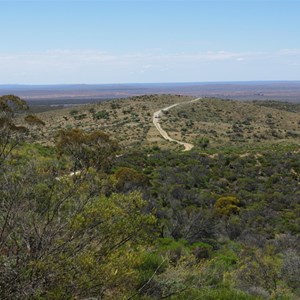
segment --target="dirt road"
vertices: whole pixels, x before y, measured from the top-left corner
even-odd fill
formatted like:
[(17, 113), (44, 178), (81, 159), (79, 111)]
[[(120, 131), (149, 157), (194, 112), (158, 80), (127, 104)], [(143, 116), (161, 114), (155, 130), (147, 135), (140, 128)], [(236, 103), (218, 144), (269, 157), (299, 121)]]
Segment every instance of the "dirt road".
[(174, 107), (179, 105), (184, 104), (195, 102), (200, 100), (202, 98), (197, 98), (187, 102), (180, 102), (161, 109), (153, 114), (153, 123), (156, 128), (165, 140), (167, 140), (171, 142), (175, 142), (179, 144), (184, 146), (184, 151), (188, 151), (190, 150), (195, 146), (192, 144), (176, 140), (171, 138), (165, 130), (163, 129), (162, 128), (159, 122), (160, 118), (161, 115), (163, 111), (167, 111)]

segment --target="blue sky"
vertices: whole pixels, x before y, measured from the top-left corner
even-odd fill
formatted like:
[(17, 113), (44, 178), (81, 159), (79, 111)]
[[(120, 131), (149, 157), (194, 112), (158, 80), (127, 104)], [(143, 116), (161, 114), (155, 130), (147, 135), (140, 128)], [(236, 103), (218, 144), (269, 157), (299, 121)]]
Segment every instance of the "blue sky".
[(104, 1), (99, 0), (31, 1), (0, 1), (0, 84), (111, 83), (150, 82), (193, 82), (271, 80), (300, 80), (300, 40), (299, 36), (300, 22), (300, 1), (245, 0), (227, 1), (176, 0)]

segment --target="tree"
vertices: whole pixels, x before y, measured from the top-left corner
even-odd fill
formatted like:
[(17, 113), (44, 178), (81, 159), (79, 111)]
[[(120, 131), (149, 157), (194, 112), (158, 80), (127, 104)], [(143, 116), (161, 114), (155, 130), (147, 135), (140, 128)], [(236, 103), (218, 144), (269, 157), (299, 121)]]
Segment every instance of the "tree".
[(149, 183), (149, 178), (145, 175), (133, 169), (125, 167), (123, 167), (118, 169), (115, 173), (115, 177), (117, 181), (116, 186), (119, 192), (127, 192), (131, 190), (136, 189), (140, 187), (144, 187), (148, 185)]
[(34, 115), (31, 114), (27, 115), (24, 119), (29, 125), (36, 126), (44, 126), (45, 124), (45, 122), (41, 120), (41, 119)]
[(112, 161), (115, 157), (116, 152), (119, 148), (117, 143), (115, 141), (111, 140), (109, 136), (101, 131), (85, 132), (79, 129), (72, 129), (68, 130), (61, 130), (58, 134), (56, 146), (60, 154), (66, 154), (72, 159), (73, 163), (73, 170), (83, 169), (87, 169), (92, 166), (98, 170), (102, 169), (103, 170), (108, 169)]
[(135, 289), (137, 272), (137, 267), (140, 262), (140, 256), (154, 232), (155, 218), (150, 214), (143, 213), (145, 202), (137, 192), (126, 195), (116, 194), (107, 197), (97, 194), (94, 186), (98, 179), (91, 176), (75, 183), (69, 178), (60, 181), (56, 180), (52, 173), (43, 170), (42, 162), (35, 161), (22, 166), (16, 166), (12, 169), (7, 168), (5, 176), (0, 177), (0, 299), (64, 299), (68, 298), (105, 297), (112, 294), (115, 300)]
[(0, 97), (0, 166), (4, 160), (8, 158), (8, 157), (12, 152), (19, 144), (27, 133), (28, 129), (22, 126), (17, 126), (14, 121), (14, 118), (16, 113), (24, 111), (28, 109), (26, 102), (18, 97), (13, 95), (5, 95)]
[(200, 137), (202, 138), (198, 138), (196, 141), (196, 145), (200, 147), (204, 150), (208, 147), (209, 143), (209, 139), (206, 137)]
[(281, 262), (277, 255), (271, 247), (267, 247), (264, 249), (246, 248), (241, 252), (240, 256), (239, 268), (236, 272), (236, 278), (238, 283), (242, 289), (250, 291), (252, 290), (256, 290), (257, 294), (261, 293), (261, 296), (267, 296), (268, 298), (272, 295), (272, 299), (276, 299), (280, 294), (280, 276)]
[[(46, 159), (30, 158), (25, 152), (19, 151), (17, 161), (8, 154), (2, 162), (0, 176), (0, 299), (56, 299), (96, 297), (105, 298), (122, 298), (136, 288), (138, 271), (142, 253), (155, 233), (155, 219), (153, 215), (144, 213), (146, 204), (138, 192), (125, 195), (119, 194), (104, 196), (101, 192), (102, 181), (107, 179), (107, 175), (100, 172), (91, 172), (75, 181), (67, 176), (57, 181), (58, 166), (64, 162), (59, 162), (53, 154)], [(78, 130), (60, 132), (58, 147), (62, 154), (68, 155), (80, 167), (101, 170), (108, 167), (118, 148), (116, 144), (105, 134), (99, 131), (88, 133)], [(1, 102), (3, 123), (1, 134), (7, 129), (7, 135), (0, 135), (6, 138), (8, 148), (15, 144), (16, 138), (15, 125), (12, 118), (14, 111), (6, 100), (19, 100), (8, 97)]]
[(22, 111), (29, 109), (28, 108), (26, 101), (21, 99), (20, 97), (13, 95), (2, 95), (4, 96), (0, 96), (0, 109), (1, 117), (5, 117), (12, 118), (15, 116), (15, 113)]
[(235, 197), (233, 196), (223, 196), (225, 197), (220, 197), (216, 202), (214, 206), (215, 209), (218, 214), (227, 216), (229, 215), (238, 213), (240, 209), (238, 206), (240, 201)]

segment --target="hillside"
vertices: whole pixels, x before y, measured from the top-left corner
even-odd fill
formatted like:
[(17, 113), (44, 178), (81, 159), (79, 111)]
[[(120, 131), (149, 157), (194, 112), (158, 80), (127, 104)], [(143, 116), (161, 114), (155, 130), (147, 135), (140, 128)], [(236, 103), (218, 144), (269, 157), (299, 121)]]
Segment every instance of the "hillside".
[[(0, 96), (0, 299), (84, 299), (88, 298), (150, 300), (166, 299), (177, 300), (193, 299), (206, 300), (295, 300), (300, 298), (300, 166), (298, 105), (274, 102), (243, 102), (206, 98), (191, 102), (195, 98), (169, 95), (135, 97), (96, 104), (42, 112), (32, 115), (26, 109), (26, 102), (15, 96)], [(196, 144), (190, 151), (185, 151), (177, 144), (163, 139), (153, 124), (153, 112), (163, 128), (178, 140), (182, 138)]]
[[(160, 136), (152, 123), (153, 114), (157, 109), (179, 102), (190, 101), (194, 97), (189, 97), (177, 95), (146, 95), (129, 98), (106, 101), (95, 104), (77, 106), (39, 113), (35, 114), (47, 124), (44, 127), (34, 128), (34, 136), (42, 142), (47, 143), (54, 137), (56, 132), (61, 129), (66, 129), (77, 128), (89, 131), (97, 129), (105, 132), (110, 135), (120, 143), (123, 147), (138, 146), (151, 146), (155, 145), (159, 142), (160, 146), (165, 147), (170, 147), (169, 143), (165, 142)], [(22, 123), (22, 115), (19, 122)]]
[[(298, 143), (300, 139), (300, 119), (298, 113), (300, 104), (296, 104), (272, 101), (261, 101), (247, 102), (209, 98), (204, 98), (197, 102), (178, 105), (164, 113), (160, 120), (161, 125), (172, 138), (194, 144), (202, 137), (209, 138), (210, 148), (229, 146), (246, 145), (258, 146), (262, 144), (283, 143)], [(79, 128), (85, 130), (101, 130), (112, 136), (125, 147), (137, 146), (141, 147), (158, 146), (164, 149), (180, 149), (179, 145), (165, 141), (153, 126), (152, 119), (155, 111), (176, 103), (187, 102), (195, 98), (186, 96), (166, 95), (146, 95), (123, 99), (112, 100), (89, 105), (76, 106), (37, 114), (47, 125), (43, 128), (35, 128), (34, 136), (47, 144), (59, 129)]]
[[(174, 138), (183, 139), (192, 143), (198, 137), (205, 136), (209, 138), (212, 146), (231, 145), (250, 143), (279, 142), (283, 142), (287, 141), (291, 142), (300, 141), (300, 118), (297, 112), (300, 106), (296, 104), (285, 107), (281, 102), (270, 102), (268, 107), (266, 102), (244, 102), (229, 100), (223, 100), (212, 98), (205, 98), (197, 102), (190, 104), (178, 106), (168, 112), (168, 113), (163, 119), (164, 123), (164, 127)], [(294, 112), (290, 107), (294, 106)]]

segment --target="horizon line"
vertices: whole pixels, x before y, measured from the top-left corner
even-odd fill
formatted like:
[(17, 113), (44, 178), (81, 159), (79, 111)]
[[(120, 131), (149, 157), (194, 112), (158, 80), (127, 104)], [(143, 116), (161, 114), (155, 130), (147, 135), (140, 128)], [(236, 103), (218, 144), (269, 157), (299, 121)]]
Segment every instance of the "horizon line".
[(208, 84), (229, 83), (253, 83), (282, 82), (300, 82), (300, 79), (296, 80), (288, 80), (282, 79), (280, 80), (247, 80), (215, 81), (173, 81), (167, 82), (169, 81), (163, 82), (136, 82), (116, 83), (118, 82), (110, 83), (14, 83), (0, 84), (0, 87), (5, 86), (61, 86), (74, 85), (72, 86), (81, 85), (133, 85), (162, 84)]

